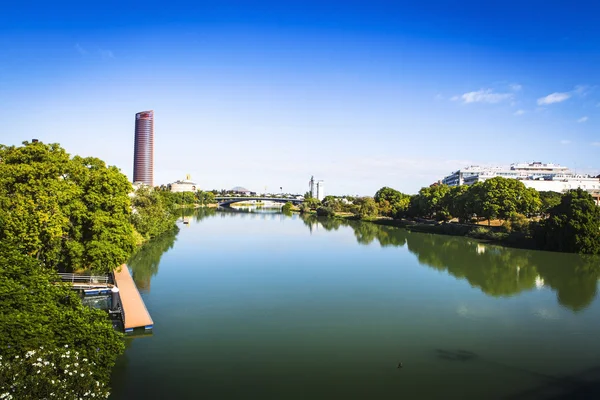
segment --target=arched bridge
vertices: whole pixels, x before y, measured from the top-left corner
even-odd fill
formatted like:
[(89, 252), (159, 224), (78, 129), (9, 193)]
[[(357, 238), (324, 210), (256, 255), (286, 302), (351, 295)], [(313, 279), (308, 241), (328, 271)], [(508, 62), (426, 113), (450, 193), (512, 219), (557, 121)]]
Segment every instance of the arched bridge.
[(264, 201), (284, 203), (289, 202), (296, 205), (300, 204), (304, 201), (303, 199), (289, 198), (264, 197), (225, 197), (217, 196), (215, 198), (219, 206), (225, 207), (235, 203), (251, 201)]

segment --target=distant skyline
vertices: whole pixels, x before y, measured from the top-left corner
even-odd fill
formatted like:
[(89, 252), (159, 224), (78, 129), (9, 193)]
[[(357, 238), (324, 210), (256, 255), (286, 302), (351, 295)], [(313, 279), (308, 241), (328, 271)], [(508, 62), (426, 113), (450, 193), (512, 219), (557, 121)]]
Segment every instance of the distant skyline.
[(58, 142), (72, 154), (99, 157), (133, 178), (134, 114), (142, 110), (155, 111), (154, 182), (157, 186), (190, 176), (203, 189), (228, 189), (239, 185), (254, 191), (306, 192), (311, 174), (326, 182), (328, 194), (371, 194), (384, 185), (412, 194), (457, 169), (472, 164), (485, 165), (535, 161), (559, 163), (581, 173), (600, 174), (600, 6), (597, 2), (537, 1), (520, 2), (509, 0), (495, 4), (471, 1), (277, 1), (105, 2), (100, 3), (34, 2), (5, 4), (0, 15), (0, 143), (12, 146), (35, 137), (47, 143)]

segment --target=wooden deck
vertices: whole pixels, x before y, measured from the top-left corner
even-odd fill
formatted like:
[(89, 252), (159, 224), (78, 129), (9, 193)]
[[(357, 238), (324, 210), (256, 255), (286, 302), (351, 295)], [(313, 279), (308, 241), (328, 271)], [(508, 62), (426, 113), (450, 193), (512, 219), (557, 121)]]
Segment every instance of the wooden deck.
[(123, 310), (124, 328), (125, 332), (131, 332), (135, 328), (144, 328), (148, 330), (153, 328), (153, 322), (148, 312), (132, 277), (126, 265), (124, 264), (114, 271), (114, 281), (119, 290), (120, 299)]

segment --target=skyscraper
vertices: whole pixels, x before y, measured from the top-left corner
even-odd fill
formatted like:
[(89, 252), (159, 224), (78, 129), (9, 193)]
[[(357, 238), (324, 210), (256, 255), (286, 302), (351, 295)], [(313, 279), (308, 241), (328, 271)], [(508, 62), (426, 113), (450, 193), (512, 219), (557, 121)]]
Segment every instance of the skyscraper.
[(134, 161), (133, 170), (133, 182), (140, 182), (146, 185), (153, 186), (153, 152), (154, 148), (153, 143), (154, 132), (153, 115), (153, 110), (136, 113), (135, 125)]

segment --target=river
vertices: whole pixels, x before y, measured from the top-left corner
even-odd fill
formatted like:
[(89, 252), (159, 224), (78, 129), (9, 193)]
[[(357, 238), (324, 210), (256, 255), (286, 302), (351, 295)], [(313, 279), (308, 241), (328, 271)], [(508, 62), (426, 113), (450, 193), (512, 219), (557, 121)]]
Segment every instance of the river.
[(127, 339), (127, 348), (113, 372), (111, 399), (380, 399), (400, 398), (419, 399), (574, 398), (577, 394), (597, 392), (600, 384), (600, 302), (597, 297), (600, 268), (597, 259), (575, 255), (513, 249), (482, 244), (467, 238), (415, 233), (375, 224), (306, 217), (257, 210), (253, 212), (196, 210), (177, 235), (166, 235), (146, 245), (128, 264), (155, 324), (151, 336)]

